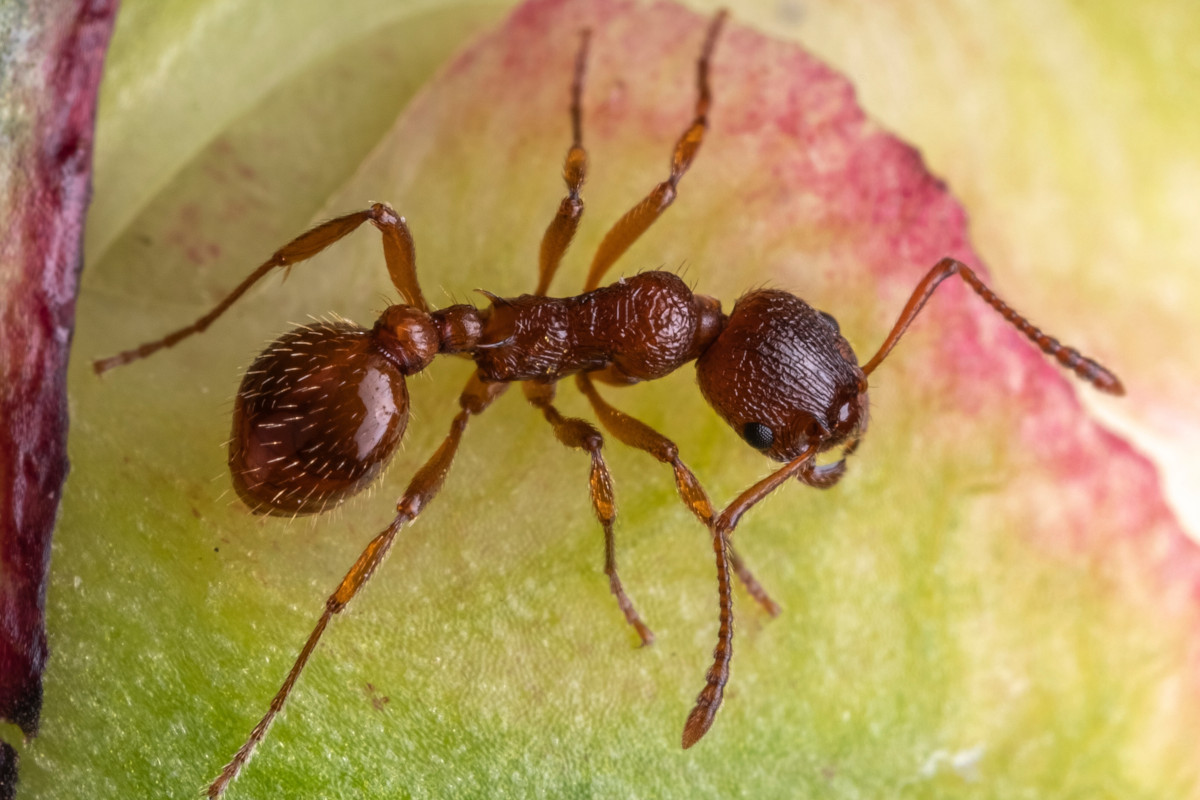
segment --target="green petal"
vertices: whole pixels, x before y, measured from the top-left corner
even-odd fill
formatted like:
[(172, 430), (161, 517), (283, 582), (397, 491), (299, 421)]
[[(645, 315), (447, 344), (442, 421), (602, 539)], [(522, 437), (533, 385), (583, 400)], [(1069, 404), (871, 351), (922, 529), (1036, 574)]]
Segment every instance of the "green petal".
[[(717, 623), (711, 549), (657, 462), (615, 445), (606, 450), (617, 484), (620, 575), (658, 641), (640, 649), (606, 589), (600, 532), (588, 509), (585, 457), (564, 449), (514, 391), (472, 425), (443, 493), (402, 537), (375, 581), (331, 627), (282, 716), (229, 796), (1185, 796), (1196, 790), (1195, 553), (1164, 504), (1149, 465), (1087, 418), (1066, 381), (967, 292), (947, 286), (875, 376), (872, 430), (839, 487), (822, 493), (789, 486), (745, 518), (736, 543), (786, 613), (772, 621), (739, 594), (732, 684), (713, 731), (691, 751), (678, 749), (679, 731), (709, 661)], [(668, 6), (576, 5), (531, 4), (430, 78), (412, 101), (385, 79), (421, 40), (453, 47), (459, 23), (427, 40), (403, 24), (333, 39), (341, 43), (301, 59), (298, 45), (264, 50), (296, 65), (207, 116), (174, 121), (180, 149), (128, 166), (137, 186), (93, 235), (106, 244), (89, 270), (74, 378), (76, 468), (57, 545), (46, 731), (31, 751), (34, 796), (189, 794), (211, 779), (261, 715), (331, 590), (371, 536), (389, 522), (394, 496), (443, 435), (470, 365), (450, 360), (409, 382), (414, 408), (405, 448), (379, 490), (316, 520), (258, 520), (232, 501), (220, 446), (239, 367), (288, 323), (333, 311), (367, 324), (393, 295), (370, 230), (255, 292), (203, 336), (96, 380), (84, 361), (153, 337), (201, 313), (266, 255), (313, 219), (389, 199), (412, 224), (425, 293), (433, 303), (470, 300), (473, 287), (514, 295), (533, 286), (537, 243), (561, 196), (560, 164), (568, 142), (567, 89), (579, 27), (594, 28), (585, 105), (585, 140), (592, 158), (584, 226), (553, 292), (574, 293), (604, 228), (666, 174), (669, 150), (690, 115), (694, 61), (706, 21)], [(960, 212), (911, 151), (861, 119), (848, 86), (792, 49), (733, 24), (717, 48), (712, 131), (672, 210), (623, 259), (620, 269), (671, 268), (730, 306), (740, 291), (765, 284), (792, 290), (835, 314), (864, 359), (883, 337), (918, 277), (943, 253), (973, 258)], [(726, 502), (768, 467), (704, 406), (686, 369), (669, 379), (605, 396), (673, 438), (717, 502)], [(1036, 318), (1072, 342), (1106, 345), (1107, 327), (1084, 315), (1062, 330), (1051, 305)], [(563, 388), (564, 412), (587, 413), (574, 391)], [(171, 135), (141, 139), (147, 148), (175, 147)], [(997, 276), (1011, 274), (1002, 258), (988, 256)]]

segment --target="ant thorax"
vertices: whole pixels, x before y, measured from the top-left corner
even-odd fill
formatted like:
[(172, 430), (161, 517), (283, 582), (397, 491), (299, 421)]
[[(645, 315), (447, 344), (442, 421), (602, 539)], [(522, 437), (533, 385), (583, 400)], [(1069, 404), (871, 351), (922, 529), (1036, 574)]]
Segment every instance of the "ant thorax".
[(551, 380), (587, 371), (610, 383), (627, 384), (660, 378), (701, 355), (717, 335), (724, 319), (716, 300), (693, 293), (676, 274), (654, 270), (625, 278), (613, 284), (575, 297), (561, 298), (527, 295), (509, 299), (493, 297), (492, 307), (484, 311), (483, 333), (473, 357), (483, 376), (492, 381)]

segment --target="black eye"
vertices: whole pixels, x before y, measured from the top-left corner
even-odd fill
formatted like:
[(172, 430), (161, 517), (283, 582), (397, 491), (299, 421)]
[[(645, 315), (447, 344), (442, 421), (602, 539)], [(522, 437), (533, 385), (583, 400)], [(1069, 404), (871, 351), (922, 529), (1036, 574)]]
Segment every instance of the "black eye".
[(832, 315), (824, 311), (817, 312), (825, 319), (834, 330), (835, 332), (840, 333), (840, 327), (835, 317)]
[(750, 422), (745, 425), (742, 430), (742, 435), (745, 441), (757, 450), (764, 450), (770, 447), (774, 440), (774, 433), (767, 425), (756, 422)]

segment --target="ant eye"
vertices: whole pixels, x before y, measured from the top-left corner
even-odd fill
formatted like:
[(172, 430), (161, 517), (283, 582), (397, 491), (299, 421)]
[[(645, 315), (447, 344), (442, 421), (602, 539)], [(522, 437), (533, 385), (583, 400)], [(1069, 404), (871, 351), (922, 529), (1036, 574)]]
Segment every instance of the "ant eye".
[(774, 440), (774, 433), (767, 425), (756, 422), (750, 422), (743, 427), (742, 434), (745, 441), (757, 450), (764, 450), (770, 447)]
[(835, 317), (827, 312), (823, 311), (817, 312), (828, 322), (835, 332), (840, 333), (840, 327)]

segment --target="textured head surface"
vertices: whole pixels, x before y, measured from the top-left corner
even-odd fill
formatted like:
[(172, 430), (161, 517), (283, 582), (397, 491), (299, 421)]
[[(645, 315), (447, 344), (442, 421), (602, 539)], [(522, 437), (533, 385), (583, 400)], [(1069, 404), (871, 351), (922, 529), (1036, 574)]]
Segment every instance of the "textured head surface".
[(830, 315), (821, 313), (797, 297), (784, 291), (761, 290), (746, 295), (737, 302), (722, 333), (697, 362), (697, 377), (707, 402), (750, 444), (780, 462), (794, 458), (813, 442), (820, 441), (822, 451), (863, 433), (867, 420), (866, 380), (849, 345)]

